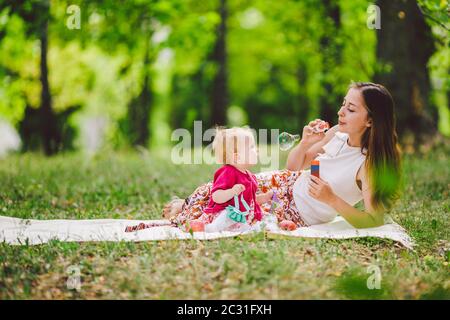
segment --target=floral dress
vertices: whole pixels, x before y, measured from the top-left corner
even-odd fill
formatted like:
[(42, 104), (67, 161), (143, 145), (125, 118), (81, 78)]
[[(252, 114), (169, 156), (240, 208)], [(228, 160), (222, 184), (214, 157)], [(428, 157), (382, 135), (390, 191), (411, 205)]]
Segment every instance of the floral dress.
[[(274, 209), (274, 213), (278, 221), (287, 220), (293, 221), (298, 227), (307, 226), (296, 207), (293, 196), (293, 186), (302, 171), (292, 171), (286, 169), (270, 172), (262, 172), (255, 175), (258, 183), (258, 190), (256, 194), (265, 193), (271, 190), (275, 192), (280, 204)], [(211, 195), (212, 181), (198, 187), (189, 197), (185, 199), (181, 212), (171, 219), (172, 222), (183, 225), (188, 221), (197, 219), (206, 223), (211, 223), (218, 214), (213, 214), (205, 213), (204, 210), (208, 205)], [(270, 201), (261, 205), (262, 213), (267, 215), (271, 210), (271, 203)], [(251, 223), (257, 222), (254, 219)]]

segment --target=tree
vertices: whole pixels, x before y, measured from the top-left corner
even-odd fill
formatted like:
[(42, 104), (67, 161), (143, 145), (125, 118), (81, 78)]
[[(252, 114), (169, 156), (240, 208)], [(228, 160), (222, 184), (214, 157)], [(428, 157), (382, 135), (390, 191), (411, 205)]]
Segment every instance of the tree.
[(48, 66), (47, 62), (48, 44), (48, 24), (50, 13), (50, 5), (49, 0), (42, 2), (41, 14), (45, 17), (41, 22), (41, 24), (38, 28), (39, 32), (39, 38), (41, 46), (40, 55), (40, 80), (42, 85), (41, 98), (40, 115), (41, 119), (40, 123), (41, 127), (43, 141), (44, 151), (46, 155), (51, 155), (57, 153), (61, 140), (61, 136), (56, 127), (56, 117), (52, 109), (52, 101), (50, 91), (50, 87), (48, 79)]
[(396, 104), (397, 130), (400, 136), (404, 138), (411, 136), (413, 145), (419, 146), (437, 133), (437, 122), (438, 116), (436, 107), (429, 98), (431, 93), (430, 79), (427, 64), (435, 49), (434, 43), (430, 27), (426, 23), (424, 17), (415, 0), (378, 0), (377, 4), (381, 10), (381, 29), (377, 30), (377, 57), (381, 67), (375, 74), (375, 81), (385, 85), (391, 92)]
[[(94, 25), (87, 24), (83, 35), (78, 39), (81, 43), (95, 41), (100, 48), (112, 55), (121, 54), (126, 56), (121, 73), (134, 72), (138, 69), (134, 83), (134, 87), (130, 89), (132, 96), (128, 104), (126, 117), (121, 122), (121, 126), (129, 141), (133, 145), (147, 146), (150, 136), (149, 124), (154, 100), (154, 93), (153, 88), (154, 82), (153, 65), (160, 49), (152, 40), (156, 30), (168, 22), (178, 9), (179, 1), (157, 0), (119, 2), (114, 0), (98, 0), (94, 1), (83, 1), (81, 5), (88, 14), (100, 17), (99, 22)], [(111, 28), (112, 24), (116, 28)]]
[(228, 99), (227, 52), (226, 44), (227, 24), (227, 0), (220, 0), (220, 4), (218, 10), (220, 17), (220, 22), (217, 28), (217, 36), (212, 53), (211, 52), (210, 60), (215, 63), (217, 70), (214, 78), (212, 84), (210, 105), (211, 109), (210, 123), (213, 125), (226, 125), (226, 111), (228, 103)]
[(48, 25), (50, 18), (50, 4), (49, 0), (20, 0), (18, 1), (6, 0), (0, 8), (0, 12), (8, 8), (10, 14), (15, 14), (21, 17), (26, 23), (26, 32), (28, 37), (38, 39), (40, 43), (40, 71), (41, 93), (41, 100), (39, 109), (39, 113), (26, 112), (24, 116), (35, 116), (37, 120), (29, 120), (32, 122), (37, 122), (38, 126), (36, 128), (39, 132), (41, 136), (41, 141), (46, 155), (51, 155), (56, 153), (60, 147), (61, 139), (61, 135), (57, 128), (57, 118), (52, 108), (52, 102), (50, 90), (50, 85), (48, 79), (48, 64), (47, 60), (48, 44)]
[(152, 78), (151, 65), (154, 61), (154, 54), (151, 53), (151, 45), (150, 41), (152, 33), (148, 19), (144, 19), (143, 24), (143, 38), (148, 40), (144, 40), (144, 47), (141, 76), (142, 78), (142, 86), (137, 96), (130, 101), (128, 108), (127, 118), (129, 139), (132, 145), (146, 146), (150, 137), (149, 122), (153, 96), (152, 87)]
[(182, 127), (192, 131), (194, 120), (202, 120), (205, 129), (215, 124), (224, 124), (226, 102), (228, 94), (220, 90), (225, 86), (224, 90), (228, 91), (228, 83), (226, 72), (227, 53), (224, 45), (217, 45), (226, 38), (219, 40), (219, 32), (221, 23), (225, 24), (225, 20), (220, 17), (220, 6), (217, 1), (207, 1), (201, 2), (194, 0), (186, 0), (178, 9), (177, 18), (172, 19), (170, 25), (173, 30), (169, 38), (169, 46), (175, 50), (175, 68), (172, 80), (171, 113), (171, 125), (175, 128)]
[(322, 60), (322, 69), (323, 74), (322, 87), (323, 93), (321, 94), (320, 105), (320, 118), (331, 123), (336, 117), (338, 96), (335, 88), (336, 80), (336, 73), (332, 72), (337, 68), (341, 67), (342, 62), (342, 58), (341, 54), (343, 47), (339, 40), (339, 34), (341, 27), (341, 13), (338, 1), (336, 0), (327, 0), (322, 1), (324, 21), (324, 32), (320, 39), (320, 45), (323, 59)]

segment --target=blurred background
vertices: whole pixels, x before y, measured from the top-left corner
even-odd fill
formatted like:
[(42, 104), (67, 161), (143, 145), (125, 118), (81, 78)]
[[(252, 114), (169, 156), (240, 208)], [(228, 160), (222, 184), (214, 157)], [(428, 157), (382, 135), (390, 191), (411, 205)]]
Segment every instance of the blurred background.
[(404, 150), (413, 152), (428, 147), (450, 135), (450, 95), (449, 2), (442, 0), (380, 0), (373, 2), (362, 0), (289, 1), (245, 0), (70, 0), (0, 0), (0, 156), (6, 155), (9, 150), (41, 152), (49, 156), (66, 151), (81, 150), (95, 152), (103, 147), (118, 149), (140, 146), (149, 149), (170, 146), (172, 129), (183, 128), (193, 131), (194, 120), (203, 120), (203, 130), (216, 125), (248, 125), (256, 129), (265, 128), (298, 133), (307, 121), (319, 117), (335, 125), (337, 111), (351, 81), (373, 81), (385, 85), (392, 93), (396, 102), (397, 127)]

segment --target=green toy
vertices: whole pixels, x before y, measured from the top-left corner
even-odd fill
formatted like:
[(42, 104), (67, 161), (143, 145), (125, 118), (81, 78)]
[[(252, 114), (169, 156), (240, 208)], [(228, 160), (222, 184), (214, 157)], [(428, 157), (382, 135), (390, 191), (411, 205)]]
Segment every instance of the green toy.
[(242, 195), (241, 196), (241, 201), (247, 211), (245, 212), (241, 212), (240, 209), (239, 204), (239, 200), (237, 195), (235, 195), (234, 198), (234, 206), (230, 205), (226, 207), (227, 213), (228, 218), (229, 218), (234, 221), (240, 223), (246, 223), (246, 217), (250, 212), (250, 208), (246, 201), (244, 199)]

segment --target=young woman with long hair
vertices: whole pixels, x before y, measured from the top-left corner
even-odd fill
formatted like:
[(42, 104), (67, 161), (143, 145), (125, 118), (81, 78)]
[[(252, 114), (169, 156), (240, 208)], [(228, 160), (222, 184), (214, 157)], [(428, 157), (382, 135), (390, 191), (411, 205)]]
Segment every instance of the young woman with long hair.
[[(338, 113), (338, 124), (325, 133), (315, 133), (312, 129), (320, 120), (316, 119), (304, 127), (301, 141), (288, 155), (286, 169), (273, 172), (263, 172), (256, 175), (259, 186), (259, 192), (266, 193), (273, 190), (282, 204), (275, 211), (278, 221), (288, 220), (293, 222), (298, 226), (305, 226), (329, 222), (339, 215), (356, 228), (374, 227), (384, 224), (384, 213), (391, 208), (394, 202), (399, 196), (401, 176), (401, 159), (395, 126), (394, 103), (391, 95), (384, 86), (373, 83), (356, 82), (351, 84)], [(195, 219), (203, 214), (203, 206), (209, 201), (211, 182), (201, 186), (187, 199), (170, 202), (164, 209), (163, 216), (180, 223)], [(311, 175), (308, 169), (312, 160), (318, 160), (320, 164), (320, 178)], [(361, 200), (364, 204), (364, 211), (355, 207)], [(261, 207), (266, 212), (270, 211), (270, 202)]]

